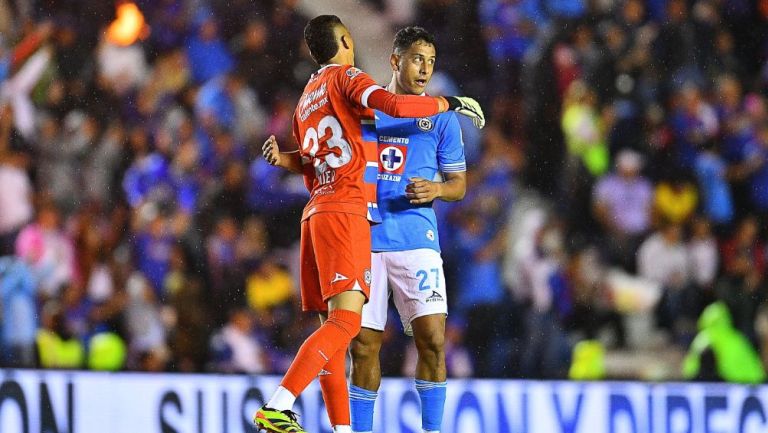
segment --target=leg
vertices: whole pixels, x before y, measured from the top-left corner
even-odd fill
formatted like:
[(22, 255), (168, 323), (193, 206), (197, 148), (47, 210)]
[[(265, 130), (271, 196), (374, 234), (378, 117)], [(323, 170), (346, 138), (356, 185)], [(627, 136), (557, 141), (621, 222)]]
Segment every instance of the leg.
[[(338, 350), (321, 371), (319, 377), (319, 383), (328, 414), (330, 422), (332, 426), (346, 426), (350, 425), (350, 415), (347, 407), (349, 399), (349, 395), (347, 387), (345, 365), (346, 355), (346, 351)], [(321, 324), (327, 320), (327, 315), (321, 315)]]
[(413, 327), (415, 343), (418, 351), (418, 358), (416, 370), (416, 378), (422, 380), (434, 382), (444, 382), (446, 379), (446, 369), (444, 345), (445, 345), (445, 330), (446, 316), (442, 314), (432, 314), (434, 315), (423, 316), (416, 319), (411, 322)]
[(374, 406), (381, 380), (381, 371), (379, 355), (383, 338), (383, 332), (367, 328), (363, 328), (350, 345), (352, 357), (352, 365), (350, 393), (350, 401), (353, 432), (372, 432), (373, 424)]
[(324, 396), (330, 420), (335, 432), (351, 432), (350, 419), (350, 400), (346, 382), (344, 378), (344, 362), (351, 339), (357, 335), (361, 327), (363, 306), (370, 294), (369, 286), (371, 282), (370, 228), (367, 221), (363, 218), (344, 216), (341, 220), (346, 228), (336, 235), (342, 239), (326, 239), (324, 245), (344, 245), (349, 248), (336, 248), (336, 254), (325, 256), (319, 261), (319, 268), (326, 270), (320, 272), (322, 281), (330, 281), (328, 288), (323, 290), (324, 296), (327, 300), (329, 312), (328, 324), (336, 317), (354, 318), (355, 328), (326, 367), (331, 374), (321, 376), (321, 386), (324, 386)]
[(416, 373), (416, 388), (421, 400), (422, 412), (422, 427), (425, 432), (439, 432), (441, 428), (446, 394), (445, 332), (446, 315), (442, 314), (433, 314), (420, 317), (411, 322), (418, 354)]
[(389, 295), (387, 261), (386, 253), (371, 253), (371, 268), (372, 274), (371, 285), (368, 303), (363, 306), (362, 313), (362, 328), (360, 332), (350, 345), (352, 360), (351, 381), (354, 386), (369, 391), (377, 391), (379, 387), (381, 378), (381, 368), (379, 355), (383, 341), (383, 332), (386, 326)]
[(350, 290), (334, 296), (328, 302), (329, 308), (328, 319), (304, 342), (280, 385), (297, 397), (321, 371), (337, 352), (346, 353), (347, 349), (352, 338), (356, 336), (360, 329), (360, 314), (365, 298), (361, 292)]
[[(345, 214), (319, 214), (302, 223), (301, 263), (302, 267), (302, 303), (305, 310), (325, 310), (327, 302), (328, 319), (304, 342), (277, 390), (267, 404), (256, 413), (254, 420), (258, 427), (279, 433), (303, 433), (303, 429), (295, 420), (295, 414), (290, 410), (298, 396), (335, 356), (339, 352), (345, 354), (350, 341), (359, 332), (361, 320), (360, 312), (367, 296), (366, 275), (370, 266), (370, 231), (366, 220), (360, 216), (359, 221), (353, 221)], [(329, 409), (329, 416), (342, 419), (349, 417), (348, 399), (342, 403), (335, 401)], [(334, 366), (343, 365), (343, 354), (340, 365), (337, 360)], [(346, 278), (337, 279), (334, 275), (341, 275)], [(367, 235), (368, 243), (362, 242)]]
[(415, 339), (418, 355), (415, 377), (415, 385), (421, 401), (422, 411), (422, 427), (425, 432), (439, 432), (441, 427), (446, 393), (445, 328), (447, 312), (447, 294), (442, 260), (438, 252), (430, 249), (418, 249), (393, 253), (392, 261), (396, 264), (390, 267), (390, 283), (392, 287), (393, 297), (406, 333), (412, 332)]
[(372, 391), (378, 390), (381, 379), (381, 369), (379, 355), (383, 338), (383, 332), (366, 328), (362, 328), (360, 332), (350, 345), (352, 360), (352, 364), (351, 381), (355, 386)]
[[(347, 291), (330, 298), (328, 319), (302, 344), (296, 357), (289, 368), (278, 389), (266, 405), (257, 412), (254, 420), (258, 427), (262, 427), (271, 432), (282, 433), (294, 432), (303, 433), (304, 431), (296, 422), (291, 409), (298, 395), (325, 369), (332, 377), (323, 379), (323, 375), (320, 382), (331, 423), (345, 423), (334, 425), (349, 426), (349, 402), (344, 371), (344, 362), (349, 342), (360, 331), (360, 314), (365, 296), (357, 291)], [(288, 428), (298, 428), (301, 430), (292, 430)]]
[(374, 419), (374, 409), (381, 378), (380, 352), (383, 340), (383, 332), (386, 326), (389, 291), (387, 279), (386, 253), (371, 253), (371, 267), (372, 275), (369, 302), (363, 307), (362, 316), (362, 329), (350, 346), (352, 358), (352, 363), (350, 393), (350, 402), (352, 426), (354, 432), (363, 433), (372, 432)]

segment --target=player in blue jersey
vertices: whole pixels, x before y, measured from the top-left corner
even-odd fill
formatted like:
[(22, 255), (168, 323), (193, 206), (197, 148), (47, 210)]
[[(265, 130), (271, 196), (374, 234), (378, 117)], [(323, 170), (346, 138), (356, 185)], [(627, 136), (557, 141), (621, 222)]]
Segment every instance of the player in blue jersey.
[[(350, 393), (352, 428), (355, 433), (370, 433), (373, 426), (373, 409), (381, 379), (379, 355), (387, 316), (388, 297), (392, 295), (406, 333), (414, 337), (418, 353), (415, 384), (421, 402), (423, 432), (440, 432), (446, 392), (446, 372), (444, 339), (447, 310), (447, 296), (435, 216), (432, 206), (433, 200), (456, 201), (464, 197), (466, 185), (466, 167), (461, 132), (457, 118), (452, 112), (418, 119), (396, 119), (376, 110), (376, 127), (379, 155), (378, 206), (383, 222), (372, 227), (372, 282), (369, 303), (364, 306), (362, 316), (362, 329), (351, 345), (353, 367)], [(392, 93), (422, 95), (431, 77), (436, 59), (436, 49), (433, 36), (421, 27), (408, 27), (397, 32), (390, 61), (393, 74), (387, 89)]]

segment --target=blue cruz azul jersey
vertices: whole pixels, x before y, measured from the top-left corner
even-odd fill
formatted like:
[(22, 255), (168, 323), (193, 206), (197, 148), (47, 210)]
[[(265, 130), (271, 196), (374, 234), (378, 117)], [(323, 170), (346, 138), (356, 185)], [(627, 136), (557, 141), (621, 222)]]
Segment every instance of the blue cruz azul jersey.
[(431, 204), (413, 205), (406, 196), (406, 187), (410, 182), (410, 178), (419, 177), (429, 180), (440, 180), (440, 173), (459, 172), (467, 171), (460, 125), (454, 113), (444, 113), (429, 117), (414, 119), (394, 118), (376, 110), (375, 126), (378, 138), (379, 168), (377, 187), (377, 201), (382, 223), (372, 226), (372, 250), (376, 252), (387, 251), (401, 251), (424, 248), (440, 251), (435, 212)]

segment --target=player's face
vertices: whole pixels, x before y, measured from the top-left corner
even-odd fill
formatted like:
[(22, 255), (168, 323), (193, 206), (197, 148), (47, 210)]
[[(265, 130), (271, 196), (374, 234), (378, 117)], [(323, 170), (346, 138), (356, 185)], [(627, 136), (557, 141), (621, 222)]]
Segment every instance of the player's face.
[(436, 60), (436, 51), (434, 45), (419, 40), (414, 43), (407, 49), (398, 54), (393, 54), (392, 58), (393, 66), (398, 84), (406, 93), (419, 95), (425, 92), (425, 88), (431, 78)]

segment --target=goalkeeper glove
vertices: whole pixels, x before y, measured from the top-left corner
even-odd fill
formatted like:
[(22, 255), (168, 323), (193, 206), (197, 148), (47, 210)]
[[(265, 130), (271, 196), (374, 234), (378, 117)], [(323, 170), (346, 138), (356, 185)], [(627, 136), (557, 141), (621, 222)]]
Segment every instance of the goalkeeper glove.
[(460, 114), (470, 117), (472, 119), (473, 123), (478, 129), (482, 129), (485, 124), (485, 118), (482, 110), (478, 102), (474, 99), (470, 97), (462, 97), (450, 96), (444, 98), (447, 100), (450, 111), (455, 111)]

